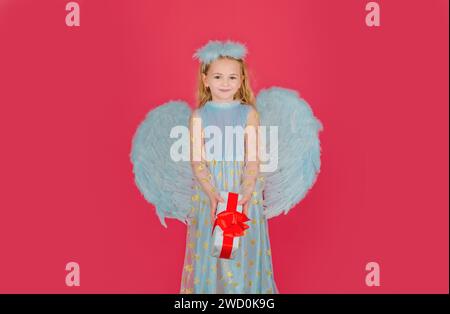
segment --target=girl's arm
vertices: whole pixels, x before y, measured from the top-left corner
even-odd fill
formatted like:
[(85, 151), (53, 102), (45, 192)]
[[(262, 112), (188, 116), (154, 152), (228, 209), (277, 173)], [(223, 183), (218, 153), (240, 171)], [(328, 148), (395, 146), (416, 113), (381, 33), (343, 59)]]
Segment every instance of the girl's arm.
[[(194, 175), (204, 191), (210, 198), (217, 193), (214, 183), (213, 178), (209, 170), (205, 159), (204, 152), (204, 140), (200, 117), (196, 109), (192, 114), (189, 122), (190, 140), (191, 149), (190, 150), (191, 165)], [(195, 122), (197, 130), (200, 130), (198, 136), (194, 133), (196, 129), (193, 127)], [(196, 160), (194, 160), (194, 156), (198, 156)]]
[(259, 115), (257, 111), (252, 107), (249, 113), (247, 124), (247, 128), (248, 126), (250, 131), (245, 133), (245, 166), (241, 183), (240, 188), (240, 193), (243, 194), (243, 198), (247, 197), (251, 198), (251, 195), (254, 190), (256, 185), (256, 181), (259, 174), (259, 170), (260, 162), (258, 154), (259, 148)]

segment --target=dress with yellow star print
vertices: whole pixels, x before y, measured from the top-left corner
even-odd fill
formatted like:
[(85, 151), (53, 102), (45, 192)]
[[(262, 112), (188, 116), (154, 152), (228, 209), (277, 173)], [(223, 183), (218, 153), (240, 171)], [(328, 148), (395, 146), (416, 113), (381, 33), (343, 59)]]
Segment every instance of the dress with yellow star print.
[[(274, 278), (267, 220), (263, 214), (263, 199), (264, 177), (258, 175), (250, 186), (251, 191), (246, 190), (252, 196), (248, 210), (249, 227), (240, 239), (239, 247), (234, 259), (224, 259), (211, 256), (211, 248), (212, 242), (209, 198), (203, 189), (241, 193), (245, 182), (246, 167), (243, 156), (246, 150), (243, 143), (236, 145), (237, 137), (230, 140), (225, 137), (222, 143), (222, 152), (232, 152), (232, 158), (214, 159), (207, 148), (204, 152), (210, 161), (198, 165), (197, 181), (192, 190), (191, 209), (188, 219), (186, 250), (183, 268), (180, 293), (221, 293), (240, 294), (245, 293), (264, 294), (279, 293)], [(225, 103), (209, 101), (192, 113), (201, 119), (201, 128), (203, 132), (207, 126), (218, 126), (224, 135), (226, 126), (246, 126), (248, 121), (249, 113), (254, 110), (252, 106), (236, 101)], [(207, 178), (202, 178), (198, 173), (206, 174)], [(226, 148), (233, 144), (232, 151)]]

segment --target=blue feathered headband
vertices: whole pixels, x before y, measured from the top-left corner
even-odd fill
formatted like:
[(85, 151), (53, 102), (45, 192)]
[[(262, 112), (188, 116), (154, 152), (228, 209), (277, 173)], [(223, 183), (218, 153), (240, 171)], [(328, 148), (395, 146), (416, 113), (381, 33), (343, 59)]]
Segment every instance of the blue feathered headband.
[(205, 45), (197, 50), (192, 57), (199, 59), (203, 64), (208, 64), (215, 60), (221, 56), (226, 57), (231, 57), (237, 59), (244, 59), (247, 53), (246, 46), (240, 43), (227, 40), (226, 42), (216, 41), (210, 41)]

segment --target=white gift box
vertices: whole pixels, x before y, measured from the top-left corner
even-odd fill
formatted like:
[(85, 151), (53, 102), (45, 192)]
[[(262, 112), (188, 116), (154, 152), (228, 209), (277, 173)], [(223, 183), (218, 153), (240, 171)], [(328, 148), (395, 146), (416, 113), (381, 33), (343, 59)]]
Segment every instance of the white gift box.
[[(220, 226), (216, 225), (213, 231), (212, 238), (211, 255), (220, 258), (233, 259), (236, 255), (236, 253), (239, 247), (240, 236), (228, 237), (224, 237), (224, 232)], [(226, 202), (219, 202), (217, 206), (216, 215), (216, 219), (219, 214), (226, 211), (228, 206), (230, 206), (230, 210), (242, 213), (242, 205), (237, 205), (237, 202), (241, 200), (242, 196), (241, 194), (225, 191), (220, 191), (220, 195)]]

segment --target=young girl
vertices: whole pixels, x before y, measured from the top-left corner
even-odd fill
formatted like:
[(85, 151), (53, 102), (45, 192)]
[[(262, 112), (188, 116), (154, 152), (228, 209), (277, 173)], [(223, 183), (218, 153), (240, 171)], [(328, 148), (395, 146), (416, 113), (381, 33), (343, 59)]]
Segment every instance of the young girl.
[[(253, 127), (257, 132), (259, 124), (259, 118), (250, 84), (244, 59), (246, 50), (243, 45), (235, 43), (210, 42), (195, 54), (201, 61), (199, 74), (198, 107), (192, 114), (190, 120), (191, 148), (191, 159), (192, 169), (197, 181), (192, 198), (192, 211), (189, 216), (186, 252), (182, 277), (181, 293), (279, 293), (274, 279), (267, 221), (263, 215), (262, 179), (259, 175), (258, 136), (255, 137), (256, 145), (247, 145), (249, 138), (245, 133), (245, 142), (235, 144), (234, 140), (226, 140), (223, 135), (222, 157), (229, 146), (233, 146), (233, 159), (223, 157), (217, 161), (209, 150), (205, 150), (205, 136), (204, 129), (208, 126), (217, 126), (225, 136), (225, 126)], [(212, 242), (211, 230), (214, 222), (218, 202), (225, 202), (218, 191), (227, 191), (241, 194), (241, 200), (237, 203), (243, 207), (243, 212), (250, 220), (245, 235), (241, 237), (236, 256), (232, 259), (214, 257), (210, 253)], [(198, 139), (202, 145), (195, 145), (194, 128), (194, 120), (201, 124), (202, 136)], [(197, 161), (193, 157), (195, 153), (203, 158)], [(253, 158), (249, 158), (249, 154), (253, 154)]]
[[(320, 143), (318, 135), (323, 125), (315, 118), (309, 105), (293, 90), (275, 87), (260, 91), (255, 99), (251, 90), (245, 61), (246, 49), (241, 43), (211, 41), (195, 53), (200, 62), (198, 100), (198, 107), (192, 112), (187, 103), (182, 101), (171, 101), (150, 111), (138, 128), (133, 139), (131, 155), (136, 184), (146, 200), (153, 204), (162, 225), (166, 227), (165, 218), (175, 218), (187, 224), (187, 239), (180, 293), (279, 293), (274, 278), (267, 220), (282, 214), (286, 214), (300, 202), (315, 182), (320, 169)], [(244, 228), (241, 224), (233, 225), (245, 229), (244, 234), (239, 233), (239, 244), (232, 259), (212, 256), (213, 237), (212, 233), (218, 204), (223, 205), (226, 191), (241, 195), (238, 204), (242, 206), (243, 214), (237, 214), (231, 217), (249, 218)], [(274, 133), (269, 131), (270, 140), (265, 140), (264, 149), (259, 142), (259, 126), (276, 129)], [(222, 145), (220, 157), (216, 159), (217, 142), (209, 127), (220, 131), (222, 137), (218, 146)], [(227, 136), (227, 125), (233, 130), (246, 129), (244, 136)], [(175, 141), (173, 135), (189, 133), (190, 138)], [(189, 153), (179, 155), (180, 147)], [(259, 157), (259, 151), (265, 151), (264, 159)], [(210, 137), (214, 138), (212, 146), (214, 153), (211, 152)]]

